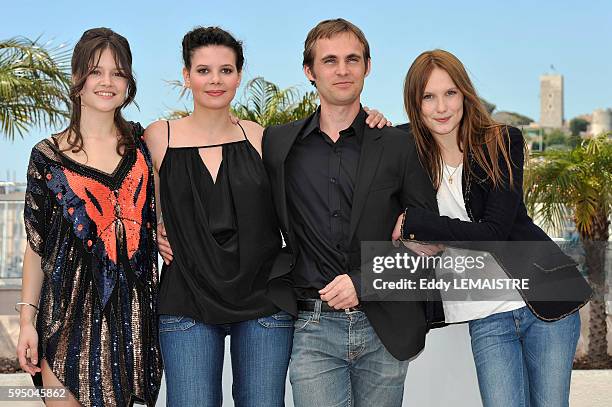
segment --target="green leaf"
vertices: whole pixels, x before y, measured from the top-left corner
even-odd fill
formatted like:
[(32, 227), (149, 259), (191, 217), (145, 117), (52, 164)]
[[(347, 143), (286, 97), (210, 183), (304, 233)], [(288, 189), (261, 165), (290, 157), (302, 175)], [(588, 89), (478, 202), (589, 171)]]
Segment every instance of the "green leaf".
[(608, 133), (584, 141), (573, 149), (568, 151), (556, 150), (548, 150), (542, 153), (532, 155), (531, 160), (525, 171), (524, 182), (525, 202), (530, 214), (547, 226), (559, 229), (568, 218), (573, 218), (577, 228), (583, 239), (590, 239), (594, 236), (608, 236), (608, 231), (594, 230), (595, 218), (602, 213), (608, 220), (612, 211), (612, 141)]
[(6, 40), (0, 41), (0, 129), (7, 140), (13, 140), (16, 134), (23, 138), (33, 127), (55, 127), (63, 123), (68, 116), (70, 102), (68, 95), (70, 84), (69, 66), (71, 51), (64, 45), (53, 46), (49, 43), (41, 44), (38, 39), (32, 40), (22, 37), (16, 37)]

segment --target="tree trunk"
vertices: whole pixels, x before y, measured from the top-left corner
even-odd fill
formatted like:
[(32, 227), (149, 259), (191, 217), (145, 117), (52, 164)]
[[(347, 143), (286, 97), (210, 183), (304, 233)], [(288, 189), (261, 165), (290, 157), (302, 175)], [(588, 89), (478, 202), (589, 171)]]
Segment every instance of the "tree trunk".
[(594, 292), (590, 303), (589, 342), (587, 359), (592, 368), (605, 368), (608, 364), (610, 357), (607, 352), (608, 347), (607, 338), (607, 332), (606, 295), (608, 291), (606, 276), (605, 262), (609, 235), (608, 230), (609, 223), (607, 214), (605, 210), (600, 210), (592, 220), (591, 233), (580, 233), (585, 251), (585, 264), (590, 283)]

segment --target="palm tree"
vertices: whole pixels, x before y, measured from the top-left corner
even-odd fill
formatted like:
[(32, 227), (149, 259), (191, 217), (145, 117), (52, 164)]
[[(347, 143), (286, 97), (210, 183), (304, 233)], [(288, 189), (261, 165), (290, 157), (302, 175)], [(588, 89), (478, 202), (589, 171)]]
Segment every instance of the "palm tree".
[(612, 213), (612, 143), (607, 134), (603, 134), (584, 141), (572, 150), (551, 150), (535, 155), (525, 174), (525, 199), (530, 213), (543, 220), (545, 225), (560, 228), (565, 218), (572, 216), (585, 251), (585, 266), (594, 294), (590, 304), (590, 328), (587, 362), (592, 368), (602, 368), (611, 363), (607, 351), (607, 332), (605, 294), (607, 290), (605, 270), (605, 258), (609, 235), (610, 217)]
[(33, 40), (22, 37), (17, 37), (0, 41), (0, 130), (8, 140), (13, 140), (16, 134), (23, 138), (32, 126), (55, 126), (63, 122), (67, 115), (69, 103), (68, 92), (70, 84), (69, 66), (70, 50), (61, 45), (53, 47), (39, 43), (39, 39)]
[[(254, 121), (265, 127), (277, 124), (282, 124), (301, 119), (310, 115), (316, 110), (318, 97), (317, 92), (307, 92), (302, 94), (297, 87), (290, 87), (282, 90), (275, 84), (266, 80), (262, 77), (256, 77), (247, 83), (241, 100), (232, 107), (232, 114), (241, 119)], [(174, 119), (184, 117), (191, 113), (186, 106), (183, 110), (172, 110), (165, 115), (165, 119)], [(170, 86), (181, 88), (179, 98), (185, 98), (188, 94), (187, 90), (180, 81), (169, 81)]]
[[(193, 112), (184, 104), (182, 109), (171, 109), (166, 112), (160, 119), (165, 120), (174, 120), (182, 118), (189, 115)], [(171, 87), (179, 90), (179, 100), (182, 100), (191, 96), (190, 90), (186, 87), (185, 87), (184, 83), (178, 80), (166, 80), (165, 83)]]
[(247, 83), (244, 92), (243, 101), (236, 104), (233, 109), (234, 114), (240, 118), (254, 121), (265, 127), (273, 125), (282, 124), (301, 119), (310, 115), (316, 110), (318, 97), (317, 93), (312, 91), (302, 95), (296, 87), (291, 87), (281, 90), (278, 86), (271, 82), (267, 81), (262, 77), (256, 77)]

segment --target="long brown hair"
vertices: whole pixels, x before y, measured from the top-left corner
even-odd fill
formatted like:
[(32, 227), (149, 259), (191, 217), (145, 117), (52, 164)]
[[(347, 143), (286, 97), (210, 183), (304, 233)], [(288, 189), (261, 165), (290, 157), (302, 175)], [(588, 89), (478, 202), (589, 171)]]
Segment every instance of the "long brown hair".
[(69, 126), (59, 134), (67, 134), (67, 142), (74, 153), (83, 150), (83, 138), (80, 127), (81, 111), (81, 101), (80, 94), (88, 77), (97, 66), (102, 52), (107, 49), (111, 50), (117, 67), (128, 81), (126, 100), (114, 111), (114, 122), (118, 132), (117, 154), (122, 155), (136, 147), (130, 124), (123, 117), (120, 111), (134, 101), (137, 89), (132, 70), (132, 55), (128, 41), (122, 36), (107, 28), (94, 28), (85, 31), (75, 46), (72, 57), (71, 66), (73, 82), (69, 95), (71, 102), (71, 114)]
[(480, 99), (463, 65), (457, 57), (447, 51), (436, 49), (424, 52), (417, 57), (409, 69), (404, 82), (404, 105), (410, 121), (419, 157), (422, 163), (427, 170), (434, 186), (438, 189), (442, 179), (442, 158), (440, 148), (422, 119), (421, 105), (426, 85), (433, 70), (437, 67), (447, 72), (463, 96), (463, 113), (456, 142), (463, 154), (463, 163), (467, 171), (474, 173), (470, 165), (470, 155), (474, 159), (476, 164), (482, 168), (495, 187), (504, 182), (505, 174), (500, 165), (500, 157), (506, 165), (509, 186), (513, 187), (513, 174), (509, 150), (509, 134), (506, 126), (493, 120)]

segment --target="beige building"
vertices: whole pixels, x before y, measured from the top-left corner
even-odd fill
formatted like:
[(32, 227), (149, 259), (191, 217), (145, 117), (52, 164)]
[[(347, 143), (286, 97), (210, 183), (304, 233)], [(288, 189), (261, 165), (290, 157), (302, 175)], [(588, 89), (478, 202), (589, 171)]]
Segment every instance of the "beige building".
[(547, 128), (559, 128), (563, 127), (564, 121), (564, 95), (563, 76), (559, 74), (550, 74), (540, 76), (540, 100), (541, 104), (540, 121), (540, 126)]
[(24, 192), (13, 192), (6, 194), (0, 194), (0, 287), (9, 279), (17, 279), (21, 278), (22, 271), (23, 255), (26, 243), (26, 234), (23, 220), (24, 200)]
[(593, 135), (598, 135), (602, 133), (612, 131), (612, 109), (598, 109), (593, 112), (592, 117), (591, 125), (589, 133)]

